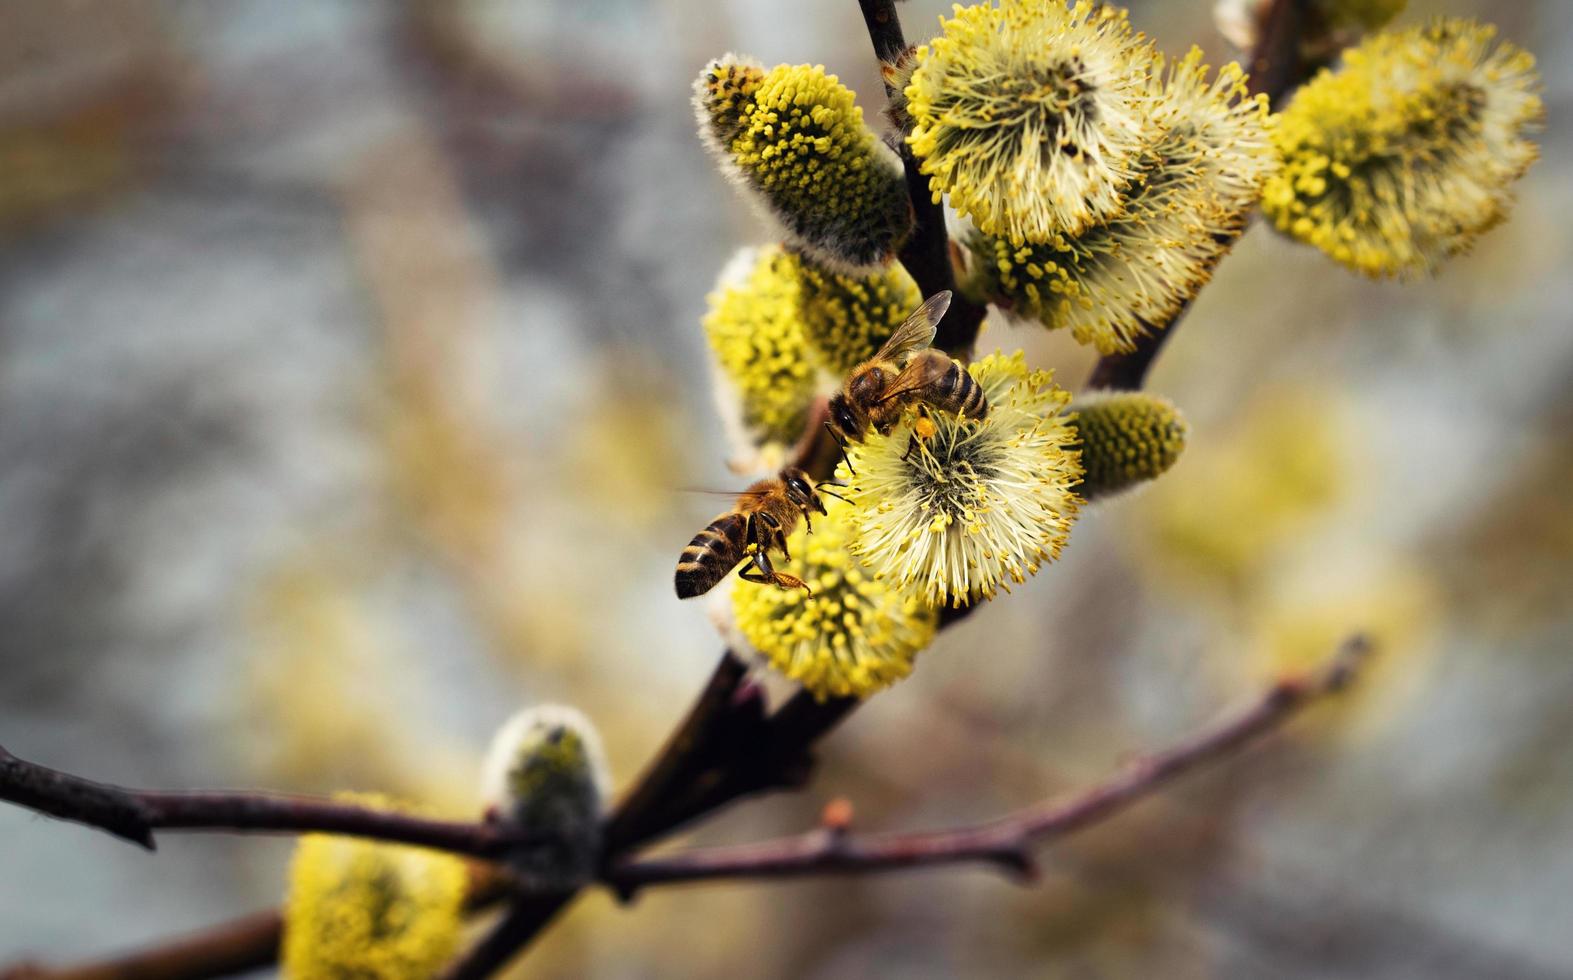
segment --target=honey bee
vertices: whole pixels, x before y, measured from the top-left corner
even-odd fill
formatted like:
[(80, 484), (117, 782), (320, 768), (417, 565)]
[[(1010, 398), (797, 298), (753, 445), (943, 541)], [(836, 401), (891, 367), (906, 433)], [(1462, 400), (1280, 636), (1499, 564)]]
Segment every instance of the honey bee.
[(786, 540), (801, 518), (812, 532), (810, 512), (827, 513), (819, 493), (840, 496), (814, 484), (804, 470), (788, 465), (776, 477), (760, 480), (738, 494), (734, 508), (716, 517), (706, 528), (700, 531), (684, 549), (676, 568), (675, 585), (680, 600), (706, 593), (742, 561), (750, 562), (739, 574), (745, 580), (790, 589), (802, 588), (812, 596), (812, 591), (800, 578), (773, 568), (769, 553), (776, 549), (789, 561)]
[[(847, 376), (841, 391), (830, 399), (826, 426), (845, 454), (848, 441), (861, 441), (870, 429), (887, 435), (909, 406), (916, 404), (921, 412), (914, 425), (915, 437), (926, 440), (934, 434), (934, 425), (925, 412), (930, 408), (982, 420), (990, 408), (982, 389), (959, 362), (929, 346), (950, 303), (951, 293), (943, 290), (928, 298), (902, 323), (872, 358), (856, 366)], [(909, 443), (909, 454), (916, 443)]]

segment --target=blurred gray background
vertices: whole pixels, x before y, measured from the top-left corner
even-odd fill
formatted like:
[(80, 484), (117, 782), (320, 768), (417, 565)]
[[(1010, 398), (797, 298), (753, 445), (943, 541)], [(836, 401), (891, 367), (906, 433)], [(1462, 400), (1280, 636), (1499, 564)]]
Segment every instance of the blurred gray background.
[[(697, 320), (730, 252), (768, 235), (709, 165), (692, 134), (687, 86), (705, 60), (732, 49), (772, 63), (822, 62), (851, 85), (874, 120), (881, 90), (853, 2), (481, 0), (6, 0), (0, 7), (0, 743), (20, 756), (103, 780), (143, 786), (386, 790), (456, 815), (475, 814), (477, 760), (492, 729), (520, 704), (569, 700), (599, 720), (619, 782), (638, 771), (709, 671), (720, 648), (701, 608), (670, 598), (674, 555), (714, 508), (677, 487), (730, 484)], [(1432, 282), (1361, 282), (1312, 251), (1255, 228), (1221, 268), (1151, 378), (1192, 420), (1192, 449), (1161, 484), (1088, 511), (1062, 561), (941, 637), (911, 679), (878, 696), (827, 744), (821, 777), (807, 793), (742, 805), (696, 835), (701, 842), (737, 842), (805, 827), (828, 798), (850, 796), (864, 827), (920, 827), (975, 820), (1096, 779), (1136, 751), (1162, 744), (1362, 627), (1385, 647), (1362, 688), (1252, 752), (1046, 854), (1043, 882), (1021, 890), (981, 870), (948, 870), (861, 880), (655, 889), (625, 910), (600, 893), (580, 902), (522, 964), (535, 977), (1573, 977), (1573, 494), (1569, 95), (1573, 95), (1573, 3), (1420, 0), (1401, 22), (1437, 13), (1486, 15), (1542, 60), (1549, 124), (1514, 217)], [(74, 959), (129, 948), (278, 902), (289, 841), (167, 835), (154, 857), (92, 832), (0, 807), (0, 958)], [(1133, 3), (1133, 20), (1175, 55), (1194, 42), (1225, 60), (1206, 1)], [(1026, 350), (1074, 388), (1092, 360), (1066, 338), (996, 325), (982, 344)], [(928, 36), (947, 3), (904, 3), (908, 38)]]

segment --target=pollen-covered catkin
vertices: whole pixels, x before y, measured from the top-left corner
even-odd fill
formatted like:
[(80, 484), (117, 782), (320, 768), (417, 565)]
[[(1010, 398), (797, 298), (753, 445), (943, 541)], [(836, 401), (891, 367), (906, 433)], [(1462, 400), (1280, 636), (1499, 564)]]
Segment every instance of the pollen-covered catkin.
[[(281, 955), (285, 974), (295, 980), (424, 980), (435, 975), (457, 950), (462, 929), (461, 910), (469, 878), (465, 865), (458, 857), (426, 849), (323, 834), (302, 836), (292, 861), (284, 915), (285, 927)], [(346, 801), (379, 808), (391, 808), (389, 801), (376, 796), (344, 796)]]
[(1512, 44), (1496, 41), (1494, 28), (1459, 19), (1443, 19), (1422, 27), (1374, 36), (1348, 52), (1337, 71), (1324, 71), (1301, 89), (1277, 121), (1273, 136), (1285, 164), (1264, 190), (1263, 211), (1279, 230), (1315, 247), (1351, 269), (1373, 277), (1418, 275), (1433, 272), (1445, 259), (1467, 250), (1478, 236), (1505, 219), (1513, 200), (1511, 185), (1537, 157), (1538, 149), (1528, 138), (1544, 114), (1533, 56)]
[(949, 412), (930, 412), (926, 418), (933, 431), (927, 439), (917, 439), (914, 410), (886, 436), (873, 431), (849, 450), (851, 465), (838, 471), (854, 508), (849, 519), (849, 549), (883, 581), (915, 590), (927, 604), (963, 606), (1019, 583), (1059, 555), (1082, 502), (1073, 489), (1083, 478), (1075, 432), (1062, 412), (1070, 396), (1053, 383), (1050, 372), (1029, 369), (1020, 351), (1010, 356), (996, 353), (967, 366), (987, 398), (988, 414), (982, 419), (966, 419)]
[(1037, 0), (1000, 0), (955, 8), (954, 17), (941, 21), (941, 34), (918, 50), (904, 96), (913, 125), (908, 141), (937, 200), (944, 193), (961, 216), (969, 216), (981, 231), (1016, 244), (1047, 241), (1060, 234), (1074, 234), (1120, 210), (1120, 191), (1136, 174), (1137, 156), (1147, 141), (1148, 75), (1155, 69), (1155, 49), (1132, 29), (1122, 9), (1083, 1), (1073, 5)]
[(917, 285), (901, 266), (894, 264), (871, 275), (851, 276), (840, 274), (805, 260), (801, 265), (801, 311), (804, 328), (822, 366), (833, 375), (841, 376), (874, 354), (923, 298)]
[(1088, 501), (1106, 497), (1154, 479), (1168, 470), (1184, 451), (1188, 426), (1176, 407), (1166, 399), (1141, 391), (1085, 395), (1072, 406), (1075, 412), (1073, 423), (1079, 435), (1083, 478), (1077, 492)]
[(753, 648), (776, 669), (819, 698), (869, 695), (908, 675), (916, 656), (931, 641), (937, 626), (937, 613), (910, 589), (878, 578), (846, 549), (851, 507), (831, 501), (828, 515), (815, 519), (812, 534), (802, 527), (787, 542), (792, 558), (776, 566), (804, 580), (813, 594), (738, 580), (731, 595), (736, 628)]
[(1244, 74), (1237, 64), (1226, 64), (1210, 82), (1200, 49), (1196, 49), (1151, 76), (1151, 141), (1136, 158), (1134, 180), (1122, 191), (1120, 212), (1075, 234), (1057, 234), (1042, 242), (1013, 244), (1007, 237), (974, 232), (965, 238), (968, 256), (964, 287), (976, 297), (998, 304), (1014, 318), (1034, 320), (1049, 328), (1068, 328), (1075, 339), (1108, 354), (1132, 349), (1138, 337), (1164, 327), (1209, 280), (1213, 269), (1240, 231), (1277, 161), (1267, 135), (1267, 101), (1247, 95)]
[(791, 444), (799, 438), (819, 379), (802, 318), (800, 260), (779, 245), (741, 250), (723, 271), (716, 289), (708, 296), (708, 310), (701, 324), (715, 356), (723, 415), (739, 419), (738, 442)]
[(899, 158), (868, 129), (852, 92), (818, 65), (781, 65), (765, 71), (729, 56), (706, 67), (696, 82), (694, 98), (701, 137), (724, 171), (775, 219), (792, 244), (817, 261), (845, 273), (869, 273), (890, 262), (911, 230), (913, 219)]
[(711, 145), (728, 146), (744, 127), (753, 105), (753, 94), (766, 75), (763, 66), (730, 54), (707, 65), (695, 84), (694, 100), (703, 141)]

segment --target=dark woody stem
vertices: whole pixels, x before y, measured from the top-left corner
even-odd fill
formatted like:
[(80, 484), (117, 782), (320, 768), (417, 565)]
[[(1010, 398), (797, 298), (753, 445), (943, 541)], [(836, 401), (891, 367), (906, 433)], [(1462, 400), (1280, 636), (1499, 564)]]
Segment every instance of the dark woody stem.
[(502, 824), (434, 820), (335, 800), (304, 796), (238, 791), (187, 793), (131, 789), (93, 782), (22, 760), (0, 747), (0, 799), (58, 818), (91, 826), (154, 850), (154, 831), (180, 831), (283, 834), (327, 832), (422, 846), (480, 858), (497, 858), (513, 847), (530, 844), (529, 837)]
[[(1304, 79), (1307, 67), (1300, 57), (1299, 44), (1308, 14), (1309, 0), (1273, 0), (1262, 15), (1260, 37), (1249, 59), (1248, 87), (1252, 94), (1266, 94), (1275, 110), (1280, 108), (1283, 101)], [(1137, 340), (1132, 351), (1102, 356), (1097, 362), (1086, 385), (1093, 389), (1140, 390), (1156, 359), (1189, 310), (1189, 300), (1165, 324), (1151, 324)], [(1242, 223), (1240, 231), (1231, 236), (1230, 244), (1242, 234), (1246, 226)]]
[(990, 864), (1020, 879), (1035, 875), (1035, 848), (1111, 817), (1191, 771), (1228, 756), (1276, 728), (1310, 704), (1346, 688), (1370, 651), (1364, 637), (1349, 639), (1323, 668), (1307, 676), (1285, 678), (1267, 689), (1253, 704), (1163, 751), (1134, 760), (1109, 779), (1063, 800), (1047, 800), (979, 825), (939, 831), (850, 835), (844, 826), (822, 828), (793, 837), (745, 845), (693, 850), (612, 867), (604, 881), (627, 897), (643, 886), (733, 878), (773, 878), (839, 874), (861, 874), (963, 863)]
[(893, 0), (858, 0), (875, 53), (881, 65), (892, 120), (896, 127), (895, 147), (902, 160), (906, 183), (914, 217), (914, 229), (897, 255), (926, 298), (946, 289), (954, 293), (948, 314), (939, 324), (933, 345), (955, 357), (969, 358), (987, 308), (964, 297), (956, 287), (943, 208), (931, 192), (928, 177), (920, 172), (919, 164), (904, 141), (911, 124), (902, 108), (905, 98), (895, 86), (899, 67), (910, 55)]

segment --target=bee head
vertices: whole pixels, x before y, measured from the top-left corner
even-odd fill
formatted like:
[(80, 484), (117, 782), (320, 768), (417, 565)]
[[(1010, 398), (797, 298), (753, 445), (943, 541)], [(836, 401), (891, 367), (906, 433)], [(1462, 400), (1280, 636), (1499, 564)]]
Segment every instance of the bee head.
[(814, 510), (822, 514), (827, 512), (810, 479), (804, 471), (796, 467), (788, 467), (782, 470), (781, 476), (786, 486), (788, 496), (797, 506), (805, 511)]
[(839, 392), (831, 398), (828, 404), (828, 422), (839, 442), (843, 443), (859, 438), (863, 433), (863, 426), (860, 422), (859, 417), (844, 394)]

